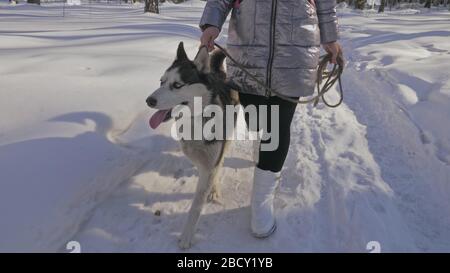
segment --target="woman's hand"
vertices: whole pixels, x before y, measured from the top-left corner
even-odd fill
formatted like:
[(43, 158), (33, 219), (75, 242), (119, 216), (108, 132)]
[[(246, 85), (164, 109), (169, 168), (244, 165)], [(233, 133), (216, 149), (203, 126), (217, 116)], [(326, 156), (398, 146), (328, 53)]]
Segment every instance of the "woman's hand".
[(208, 50), (208, 51), (212, 51), (214, 48), (214, 41), (218, 36), (220, 32), (220, 31), (217, 27), (213, 26), (209, 26), (204, 30), (200, 39), (201, 45), (199, 46), (207, 46)]
[(337, 42), (332, 42), (330, 43), (322, 44), (322, 46), (326, 52), (331, 54), (332, 55), (331, 62), (333, 64), (338, 64), (337, 61), (338, 55), (342, 53), (342, 49), (339, 43)]

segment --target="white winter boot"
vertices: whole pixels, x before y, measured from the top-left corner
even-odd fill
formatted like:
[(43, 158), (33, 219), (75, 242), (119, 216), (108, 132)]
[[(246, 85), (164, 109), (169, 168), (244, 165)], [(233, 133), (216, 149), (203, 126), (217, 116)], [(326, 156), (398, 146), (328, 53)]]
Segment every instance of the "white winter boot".
[(274, 212), (274, 201), (275, 191), (278, 185), (280, 176), (280, 172), (276, 173), (270, 171), (266, 171), (255, 167), (251, 204), (251, 227), (253, 235), (258, 238), (264, 238), (270, 236), (275, 231), (276, 227)]

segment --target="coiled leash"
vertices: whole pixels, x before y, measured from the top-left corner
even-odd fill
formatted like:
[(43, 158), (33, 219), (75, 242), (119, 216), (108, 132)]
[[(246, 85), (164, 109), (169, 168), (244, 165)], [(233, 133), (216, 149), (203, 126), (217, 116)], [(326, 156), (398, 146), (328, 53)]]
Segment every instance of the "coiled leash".
[[(223, 47), (216, 43), (214, 43), (225, 55), (229, 59), (246, 74), (265, 90), (287, 101), (300, 104), (306, 104), (313, 103), (314, 108), (318, 104), (321, 99), (327, 107), (335, 108), (342, 104), (343, 100), (343, 91), (341, 78), (344, 68), (344, 62), (342, 54), (341, 52), (337, 58), (337, 64), (334, 64), (331, 71), (326, 70), (328, 64), (331, 60), (332, 55), (329, 53), (320, 57), (317, 73), (316, 85), (318, 94), (310, 99), (304, 100), (297, 100), (281, 94), (267, 86), (255, 76), (249, 72), (246, 68), (234, 59)], [(340, 96), (339, 101), (335, 104), (329, 104), (325, 98), (325, 95), (333, 86), (337, 81), (339, 86), (338, 92)], [(322, 83), (325, 79), (325, 82), (322, 86)]]

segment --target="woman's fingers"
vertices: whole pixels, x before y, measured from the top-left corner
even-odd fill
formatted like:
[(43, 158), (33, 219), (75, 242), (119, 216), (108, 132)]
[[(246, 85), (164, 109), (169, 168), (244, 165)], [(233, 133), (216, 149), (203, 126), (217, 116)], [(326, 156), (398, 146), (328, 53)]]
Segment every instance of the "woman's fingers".
[(210, 51), (214, 50), (214, 41), (212, 38), (209, 42), (208, 46), (208, 50)]
[(331, 53), (331, 63), (333, 64), (337, 64), (337, 49), (335, 45), (334, 47), (334, 44), (329, 46), (329, 53)]
[(205, 46), (206, 46), (208, 50), (208, 51), (212, 51), (214, 48), (214, 40), (212, 36), (208, 35), (202, 35), (201, 39), (200, 40), (200, 46), (198, 47)]
[(333, 43), (324, 44), (323, 46), (326, 51), (330, 54), (331, 54), (331, 58), (330, 63), (335, 64), (337, 64), (337, 59), (340, 52), (340, 47), (339, 43), (335, 42), (331, 42)]
[(215, 50), (214, 49), (214, 41), (218, 36), (220, 32), (220, 30), (216, 27), (212, 26), (208, 26), (203, 32), (201, 38), (201, 44), (207, 46), (208, 50), (209, 51)]
[(207, 41), (203, 39), (201, 39), (200, 43), (199, 48), (203, 46), (206, 46), (208, 50), (209, 53), (211, 51), (214, 50), (214, 41), (215, 40), (211, 39)]
[(209, 40), (209, 36), (208, 38), (206, 34), (204, 34), (202, 35), (200, 40), (201, 44), (200, 46), (208, 46)]

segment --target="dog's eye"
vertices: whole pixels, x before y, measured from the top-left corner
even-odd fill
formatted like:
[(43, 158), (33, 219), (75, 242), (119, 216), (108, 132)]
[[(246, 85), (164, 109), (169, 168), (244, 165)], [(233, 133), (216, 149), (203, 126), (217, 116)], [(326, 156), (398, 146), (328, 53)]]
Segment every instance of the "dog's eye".
[(181, 84), (177, 82), (176, 81), (173, 85), (174, 88), (178, 89), (184, 86), (184, 84)]

